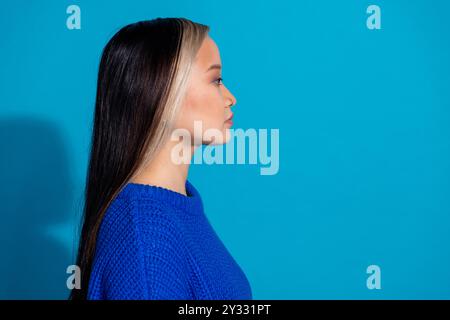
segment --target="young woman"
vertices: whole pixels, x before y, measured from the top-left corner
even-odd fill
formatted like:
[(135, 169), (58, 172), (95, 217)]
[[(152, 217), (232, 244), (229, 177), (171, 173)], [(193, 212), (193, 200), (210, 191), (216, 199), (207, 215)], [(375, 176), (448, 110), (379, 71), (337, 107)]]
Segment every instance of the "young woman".
[[(76, 264), (81, 268), (81, 289), (72, 289), (70, 299), (252, 299), (251, 289), (246, 276), (216, 234), (204, 213), (201, 197), (196, 189), (188, 180), (189, 162), (180, 162), (174, 149), (182, 147), (182, 154), (193, 155), (195, 148), (203, 144), (222, 144), (228, 142), (232, 113), (231, 108), (237, 101), (222, 82), (220, 53), (215, 43), (208, 35), (209, 27), (183, 18), (160, 18), (148, 21), (142, 21), (125, 26), (114, 35), (103, 50), (99, 68), (93, 134), (87, 178), (83, 224)], [(189, 133), (190, 139), (180, 142), (172, 137), (176, 130)], [(216, 132), (213, 136), (204, 133), (208, 130)], [(201, 131), (193, 128), (200, 123)]]

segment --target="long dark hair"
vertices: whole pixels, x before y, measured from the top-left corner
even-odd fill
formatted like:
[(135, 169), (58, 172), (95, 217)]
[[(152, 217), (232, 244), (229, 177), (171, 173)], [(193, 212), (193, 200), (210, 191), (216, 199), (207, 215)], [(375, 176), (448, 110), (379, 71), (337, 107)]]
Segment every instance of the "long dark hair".
[(89, 162), (86, 180), (85, 197), (81, 232), (76, 263), (81, 272), (81, 289), (71, 289), (69, 299), (87, 299), (89, 281), (95, 250), (97, 234), (105, 212), (113, 200), (126, 184), (148, 164), (168, 136), (186, 88), (189, 71), (201, 44), (210, 29), (206, 26), (183, 18), (157, 18), (157, 19), (132, 23), (122, 28), (112, 37), (103, 50), (98, 73), (94, 120)]

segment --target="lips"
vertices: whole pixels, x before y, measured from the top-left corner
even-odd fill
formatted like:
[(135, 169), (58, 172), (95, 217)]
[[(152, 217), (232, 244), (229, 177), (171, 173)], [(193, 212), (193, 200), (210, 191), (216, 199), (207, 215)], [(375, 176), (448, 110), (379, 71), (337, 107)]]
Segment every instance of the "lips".
[(232, 115), (225, 121), (231, 121), (233, 118), (234, 114), (230, 114)]

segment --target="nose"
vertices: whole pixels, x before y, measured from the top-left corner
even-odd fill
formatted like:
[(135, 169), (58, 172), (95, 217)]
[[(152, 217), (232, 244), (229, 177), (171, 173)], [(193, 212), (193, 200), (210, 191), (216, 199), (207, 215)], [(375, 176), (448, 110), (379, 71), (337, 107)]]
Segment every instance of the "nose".
[(224, 86), (223, 87), (225, 90), (225, 96), (227, 104), (226, 105), (227, 107), (231, 107), (235, 105), (237, 102), (237, 100), (233, 94)]

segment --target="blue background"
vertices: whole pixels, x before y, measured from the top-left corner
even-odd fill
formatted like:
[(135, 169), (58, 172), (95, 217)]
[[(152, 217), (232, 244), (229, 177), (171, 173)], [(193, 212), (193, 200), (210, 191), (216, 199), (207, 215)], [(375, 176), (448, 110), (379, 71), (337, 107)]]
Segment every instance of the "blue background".
[[(249, 278), (255, 299), (385, 299), (450, 298), (450, 89), (450, 26), (448, 22), (450, 2), (417, 0), (367, 1), (210, 1), (18, 1), (6, 0), (0, 5), (0, 136), (1, 150), (0, 298), (67, 298), (66, 267), (75, 262), (76, 234), (82, 207), (95, 95), (97, 70), (101, 51), (109, 38), (125, 24), (158, 17), (184, 17), (209, 25), (221, 52), (224, 81), (238, 99), (235, 111), (235, 127), (280, 129), (280, 169), (276, 176), (260, 176), (260, 165), (192, 165), (189, 178), (202, 195), (207, 215), (217, 232)], [(68, 30), (66, 9), (71, 3), (81, 7), (81, 30)], [(368, 30), (366, 9), (371, 3), (381, 7), (381, 30)], [(381, 290), (368, 290), (366, 269), (371, 263), (381, 267)]]

